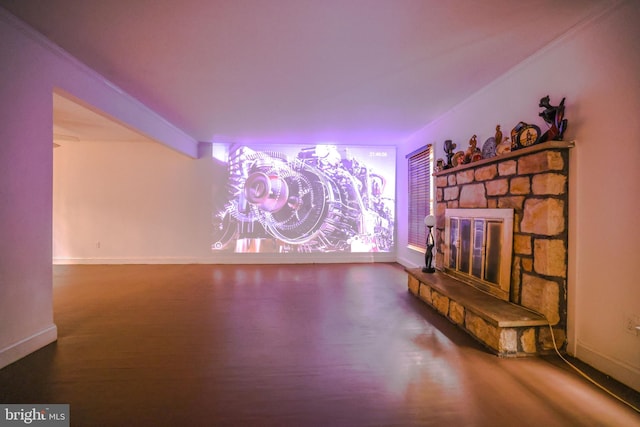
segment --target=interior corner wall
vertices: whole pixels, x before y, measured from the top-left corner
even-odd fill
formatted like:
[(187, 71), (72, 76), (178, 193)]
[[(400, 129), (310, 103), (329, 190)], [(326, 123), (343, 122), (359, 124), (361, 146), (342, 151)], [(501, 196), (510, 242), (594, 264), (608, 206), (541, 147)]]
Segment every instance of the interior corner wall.
[[(640, 36), (640, 1), (626, 0), (617, 3), (602, 15), (576, 29), (531, 57), (414, 135), (398, 152), (398, 196), (406, 194), (406, 154), (425, 144), (435, 143), (435, 158), (444, 158), (443, 141), (450, 139), (457, 144), (457, 150), (465, 150), (472, 135), (476, 133), (479, 147), (494, 134), (496, 124), (501, 124), (505, 136), (520, 121), (537, 124), (546, 130), (546, 125), (539, 117), (538, 99), (549, 94), (553, 105), (565, 97), (568, 128), (564, 140), (576, 140), (576, 147), (570, 150), (569, 215), (568, 337), (569, 353), (635, 389), (640, 391), (640, 335), (625, 330), (625, 319), (630, 316), (640, 319), (640, 287), (637, 283), (637, 256), (640, 252), (640, 229), (636, 213), (640, 210), (640, 145), (635, 137), (640, 131), (640, 121), (637, 117), (640, 107), (640, 50), (636, 47)], [(423, 262), (423, 255), (406, 248), (406, 223), (398, 222), (399, 247), (398, 262), (416, 268)], [(398, 212), (407, 212), (407, 200), (398, 197)]]
[(27, 44), (22, 37), (0, 19), (0, 118), (0, 226), (0, 325), (0, 368), (57, 339), (57, 331), (53, 321), (52, 302), (51, 230), (52, 124), (52, 101), (50, 84), (45, 76), (46, 70), (29, 51)]
[(54, 46), (43, 37), (0, 8), (0, 225), (0, 368), (9, 364), (57, 339), (57, 330), (53, 317), (52, 294), (52, 228), (53, 120), (52, 115), (54, 90), (58, 89), (90, 102), (96, 101), (102, 109), (138, 129), (146, 129), (149, 136), (193, 157), (197, 154), (197, 144), (180, 131), (172, 127), (159, 117)]

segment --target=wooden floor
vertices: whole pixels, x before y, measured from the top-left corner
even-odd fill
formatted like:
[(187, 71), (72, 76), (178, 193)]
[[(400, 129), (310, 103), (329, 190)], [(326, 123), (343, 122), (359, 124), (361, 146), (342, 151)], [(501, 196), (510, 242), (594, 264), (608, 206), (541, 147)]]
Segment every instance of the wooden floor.
[[(550, 426), (640, 426), (640, 415), (566, 368), (557, 358), (500, 359), (484, 350), (478, 343), (407, 292), (407, 274), (396, 264), (250, 266), (176, 265), (148, 266), (54, 266), (54, 314), (59, 333), (58, 342), (0, 370), (0, 403), (69, 403), (72, 426)], [(639, 394), (614, 383), (637, 406), (640, 402)]]

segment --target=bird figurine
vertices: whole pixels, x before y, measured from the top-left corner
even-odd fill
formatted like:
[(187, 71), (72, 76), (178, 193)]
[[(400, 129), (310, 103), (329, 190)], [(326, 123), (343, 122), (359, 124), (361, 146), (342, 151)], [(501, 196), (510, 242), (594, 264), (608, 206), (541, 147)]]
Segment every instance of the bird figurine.
[(496, 129), (495, 138), (495, 142), (496, 144), (500, 144), (502, 142), (503, 134), (501, 130), (501, 126), (497, 124)]
[(464, 155), (464, 163), (470, 163), (478, 160), (482, 158), (480, 150), (477, 147), (477, 135), (474, 134), (469, 141), (469, 146)]

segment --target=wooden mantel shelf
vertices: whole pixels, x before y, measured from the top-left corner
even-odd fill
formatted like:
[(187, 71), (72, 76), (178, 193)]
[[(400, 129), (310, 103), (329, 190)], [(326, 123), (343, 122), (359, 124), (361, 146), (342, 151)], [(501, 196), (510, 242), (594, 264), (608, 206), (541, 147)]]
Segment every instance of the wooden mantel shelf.
[(575, 147), (575, 141), (559, 141), (553, 140), (510, 152), (490, 158), (480, 160), (440, 171), (433, 174), (435, 176), (446, 175), (452, 172), (456, 172), (489, 164), (511, 158), (519, 157), (528, 154), (551, 149), (569, 149)]

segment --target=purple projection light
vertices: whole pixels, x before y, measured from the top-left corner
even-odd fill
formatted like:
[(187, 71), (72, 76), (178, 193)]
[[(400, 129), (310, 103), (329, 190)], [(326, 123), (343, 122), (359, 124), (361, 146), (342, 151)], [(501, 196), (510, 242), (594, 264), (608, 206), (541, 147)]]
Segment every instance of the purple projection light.
[(213, 250), (235, 252), (310, 253), (349, 252), (391, 252), (394, 244), (395, 178), (395, 147), (338, 146), (322, 144), (311, 146), (286, 145), (263, 147), (241, 146), (230, 150), (227, 165), (227, 180), (224, 197), (213, 214)]

